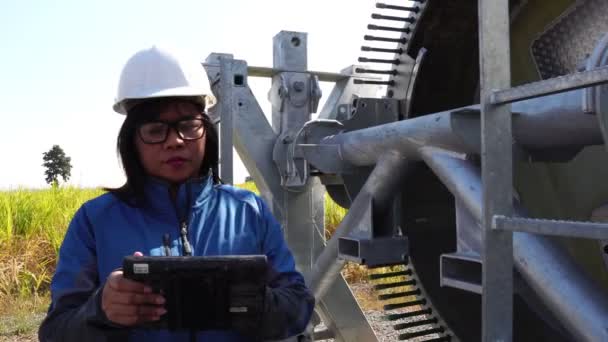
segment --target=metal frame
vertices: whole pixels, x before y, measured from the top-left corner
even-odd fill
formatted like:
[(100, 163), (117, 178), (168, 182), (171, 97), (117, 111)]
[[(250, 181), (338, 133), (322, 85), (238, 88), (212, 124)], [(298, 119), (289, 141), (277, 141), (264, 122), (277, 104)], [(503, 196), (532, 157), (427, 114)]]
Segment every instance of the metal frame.
[[(314, 91), (317, 79), (337, 81), (337, 95), (341, 101), (353, 96), (355, 91), (365, 94), (371, 93), (368, 87), (353, 87), (351, 74), (312, 73), (306, 70), (306, 34), (282, 31), (274, 39), (274, 68), (248, 67), (245, 61), (236, 60), (229, 54), (211, 54), (203, 65), (207, 70), (214, 91), (220, 103), (209, 113), (215, 121), (220, 123), (220, 131), (222, 135), (220, 175), (230, 181), (232, 173), (232, 147), (236, 149), (259, 189), (284, 229), (284, 235), (296, 259), (296, 267), (309, 279), (312, 275), (310, 270), (325, 244), (324, 231), (324, 189), (317, 178), (306, 178), (304, 183), (290, 187), (287, 164), (293, 161), (293, 146), (295, 136), (310, 119), (310, 113), (316, 110), (317, 95)], [(378, 340), (338, 270), (337, 277), (325, 289), (326, 295), (318, 299), (315, 311), (329, 329), (319, 333), (325, 336), (329, 335), (337, 341), (373, 341)], [(252, 93), (247, 81), (249, 70), (259, 77), (273, 77), (273, 83), (270, 96), (273, 107), (273, 128), (269, 123)]]
[[(211, 54), (206, 65), (220, 101), (222, 144), (222, 177), (231, 181), (232, 142), (285, 231), (286, 238), (296, 257), (298, 267), (306, 276), (319, 302), (317, 311), (335, 339), (349, 341), (375, 340), (374, 334), (339, 273), (344, 263), (338, 256), (338, 239), (348, 236), (352, 230), (365, 230), (370, 220), (370, 203), (380, 198), (385, 201), (399, 188), (399, 179), (393, 175), (406, 168), (406, 160), (423, 160), (455, 196), (463, 220), (474, 224), (468, 233), (479, 232), (480, 241), (470, 245), (479, 247), (442, 257), (441, 266), (447, 268), (443, 284), (482, 294), (483, 341), (511, 341), (513, 314), (513, 266), (574, 339), (585, 341), (608, 341), (608, 295), (595, 285), (560, 246), (541, 234), (581, 237), (599, 239), (608, 237), (606, 224), (525, 219), (526, 212), (513, 197), (513, 151), (524, 151), (525, 158), (569, 158), (572, 154), (557, 157), (552, 151), (565, 148), (572, 151), (603, 142), (597, 118), (589, 115), (581, 104), (588, 92), (579, 89), (608, 82), (608, 68), (596, 65), (592, 70), (510, 89), (509, 12), (507, 0), (479, 0), (480, 88), (481, 104), (343, 133), (344, 124), (335, 120), (356, 91), (372, 95), (376, 88), (357, 85), (352, 79), (352, 67), (341, 74), (306, 71), (306, 35), (298, 32), (282, 32), (274, 38), (274, 68), (248, 67), (244, 61), (234, 60), (231, 55)], [(307, 172), (313, 167), (318, 173), (339, 174), (353, 172), (358, 166), (376, 166), (334, 236), (325, 244), (323, 236), (323, 186)], [(269, 124), (247, 85), (248, 71), (253, 75), (274, 78), (270, 96), (273, 106), (273, 126)], [(317, 79), (336, 81), (336, 86), (318, 121), (309, 121), (318, 99), (315, 86)], [(481, 169), (467, 158), (472, 154), (481, 154)], [(472, 272), (480, 262), (482, 267), (480, 284)], [(559, 124), (568, 119), (568, 125)]]

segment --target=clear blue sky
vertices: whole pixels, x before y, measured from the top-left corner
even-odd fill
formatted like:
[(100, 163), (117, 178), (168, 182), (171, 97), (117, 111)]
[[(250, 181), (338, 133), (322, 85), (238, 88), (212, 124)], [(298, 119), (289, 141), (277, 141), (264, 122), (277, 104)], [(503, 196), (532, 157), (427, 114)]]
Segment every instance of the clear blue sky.
[[(308, 32), (309, 69), (335, 72), (356, 62), (374, 0), (284, 0), (270, 1), (260, 0), (122, 1), (106, 0), (102, 1), (66, 0), (51, 1), (9, 0), (0, 4), (0, 110), (3, 120), (0, 142), (3, 163), (0, 168), (0, 188), (44, 187), (42, 153), (50, 149), (53, 144), (59, 144), (73, 160), (72, 183), (79, 186), (119, 186), (124, 180), (115, 152), (116, 136), (123, 117), (113, 112), (111, 108), (120, 71), (127, 58), (138, 49), (156, 44), (169, 44), (191, 53), (202, 61), (211, 52), (231, 53), (252, 65), (272, 66), (272, 37), (281, 30)], [(251, 84), (258, 101), (265, 105), (269, 82)], [(235, 182), (242, 181), (247, 172), (239, 168), (235, 173)], [(323, 95), (328, 95), (331, 88), (325, 87)]]

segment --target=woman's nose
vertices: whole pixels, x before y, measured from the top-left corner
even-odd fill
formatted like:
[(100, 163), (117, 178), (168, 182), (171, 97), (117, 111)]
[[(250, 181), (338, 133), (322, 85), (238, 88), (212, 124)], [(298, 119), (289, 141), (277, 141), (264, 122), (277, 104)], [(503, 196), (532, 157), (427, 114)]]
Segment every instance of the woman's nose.
[(184, 140), (182, 139), (177, 131), (177, 129), (173, 127), (170, 127), (167, 133), (167, 137), (165, 141), (165, 147), (172, 147), (181, 146), (184, 144)]

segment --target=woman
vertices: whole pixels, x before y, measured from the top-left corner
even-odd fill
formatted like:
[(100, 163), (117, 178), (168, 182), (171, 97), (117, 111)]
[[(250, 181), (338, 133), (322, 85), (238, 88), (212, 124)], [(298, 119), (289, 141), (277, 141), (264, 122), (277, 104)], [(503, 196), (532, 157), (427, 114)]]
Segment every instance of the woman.
[(220, 184), (216, 172), (218, 164), (218, 135), (205, 111), (214, 102), (204, 70), (198, 63), (182, 60), (165, 50), (154, 47), (136, 53), (126, 64), (121, 75), (118, 94), (114, 110), (127, 115), (119, 134), (117, 146), (127, 180), (124, 185), (84, 204), (76, 213), (69, 227), (60, 250), (57, 268), (51, 284), (52, 302), (47, 316), (38, 331), (41, 341), (85, 341), (104, 340), (159, 341), (245, 341), (249, 338), (234, 331), (174, 332), (141, 328), (141, 324), (157, 321), (166, 311), (163, 306), (165, 299), (142, 284), (125, 278), (119, 268), (126, 255), (211, 255), (266, 254), (273, 274), (267, 285), (265, 307), (260, 334), (268, 339), (280, 339), (300, 333), (306, 326), (313, 310), (314, 300), (304, 283), (303, 277), (296, 271), (293, 258), (285, 243), (279, 226), (262, 200), (253, 193)]

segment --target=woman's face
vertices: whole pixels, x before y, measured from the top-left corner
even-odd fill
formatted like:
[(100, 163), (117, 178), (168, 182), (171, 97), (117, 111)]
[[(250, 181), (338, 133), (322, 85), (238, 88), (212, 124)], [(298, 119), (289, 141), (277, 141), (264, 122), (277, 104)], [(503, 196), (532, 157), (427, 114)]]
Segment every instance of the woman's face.
[(199, 111), (195, 105), (186, 101), (175, 100), (168, 105), (165, 110), (161, 112), (157, 119), (139, 124), (134, 139), (141, 163), (146, 173), (151, 176), (159, 178), (174, 184), (179, 184), (191, 178), (198, 177), (200, 168), (205, 155), (206, 132), (201, 120), (203, 114)]

